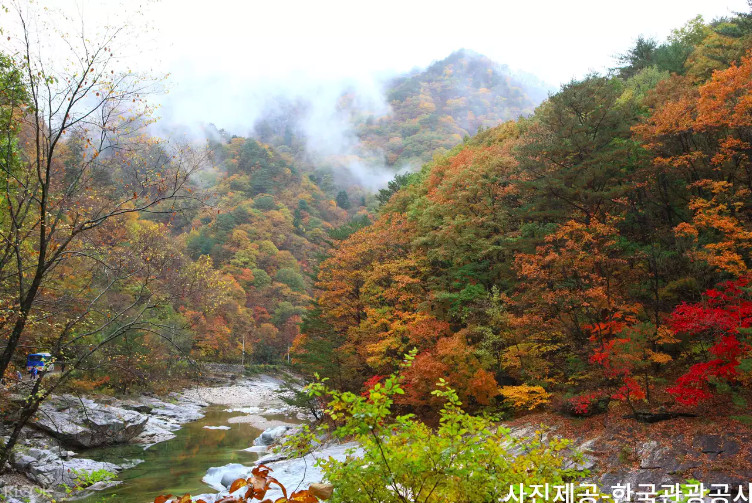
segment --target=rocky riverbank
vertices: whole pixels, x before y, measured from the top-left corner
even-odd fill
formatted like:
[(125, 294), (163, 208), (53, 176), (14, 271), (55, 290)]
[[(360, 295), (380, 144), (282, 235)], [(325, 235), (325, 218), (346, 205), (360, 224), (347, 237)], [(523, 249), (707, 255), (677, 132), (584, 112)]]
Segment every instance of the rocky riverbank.
[[(272, 475), (290, 492), (300, 489), (307, 488), (310, 484), (322, 482), (323, 474), (316, 464), (316, 460), (332, 458), (342, 461), (349, 455), (358, 456), (360, 452), (357, 444), (353, 442), (347, 443), (330, 443), (303, 457), (286, 459), (276, 455), (271, 455), (259, 459), (257, 463), (262, 463), (272, 470)], [(224, 466), (210, 468), (202, 480), (218, 492), (195, 495), (192, 500), (202, 499), (208, 503), (212, 503), (229, 494), (229, 488), (235, 479), (250, 477), (253, 467), (240, 464), (229, 464)], [(265, 496), (273, 501), (283, 495), (279, 488), (273, 485)], [(240, 495), (246, 490), (242, 489), (236, 495)]]
[[(575, 419), (553, 414), (533, 414), (507, 423), (511, 436), (522, 439), (542, 436), (543, 438), (562, 437), (571, 440), (571, 450), (583, 454), (582, 460), (577, 465), (570, 463), (567, 467), (588, 470), (588, 475), (579, 483), (596, 485), (607, 494), (616, 486), (631, 487), (636, 491), (643, 487), (654, 486), (658, 488), (686, 483), (690, 478), (704, 483), (707, 490), (722, 491), (724, 487), (734, 495), (749, 492), (752, 479), (752, 430), (744, 424), (734, 421), (682, 417), (654, 424), (642, 424), (618, 415), (608, 414), (584, 419)], [(316, 459), (332, 457), (342, 461), (348, 453), (359, 456), (358, 444), (325, 444), (305, 458), (287, 458), (271, 455), (257, 460), (273, 470), (273, 476), (289, 489), (302, 488), (322, 480), (323, 475), (315, 465)], [(218, 492), (196, 496), (211, 503), (229, 494), (229, 487), (235, 479), (249, 477), (252, 467), (239, 464), (210, 468), (203, 480)], [(272, 500), (280, 494), (270, 491), (269, 495)], [(615, 495), (613, 501), (624, 501)]]
[(10, 463), (15, 472), (0, 477), (1, 490), (7, 501), (42, 501), (67, 495), (72, 491), (79, 497), (117, 484), (114, 475), (141, 462), (138, 458), (121, 460), (118, 464), (88, 459), (85, 453), (88, 448), (127, 442), (142, 444), (145, 448), (153, 444), (174, 438), (174, 432), (184, 424), (202, 417), (202, 410), (207, 404), (176, 392), (165, 400), (152, 396), (143, 396), (135, 400), (106, 397), (82, 397), (70, 395), (53, 396), (43, 404), (33, 422), (24, 431), (11, 457)]
[[(254, 456), (224, 458), (224, 464), (204, 464), (194, 481), (201, 479), (216, 492), (200, 494), (201, 482), (191, 489), (191, 494), (210, 503), (227, 494), (230, 484), (237, 478), (249, 476), (253, 467), (260, 462), (273, 469), (273, 475), (290, 490), (322, 481), (322, 474), (315, 464), (316, 459), (332, 457), (341, 460), (349, 453), (358, 456), (358, 446), (352, 443), (325, 443), (307, 457), (287, 459), (277, 454), (269, 454), (269, 447), (295, 431), (296, 424), (312, 420), (305, 412), (284, 403), (282, 381), (270, 375), (221, 381), (212, 386), (198, 386), (164, 397), (146, 395), (134, 399), (58, 396), (45, 404), (33, 428), (27, 430), (12, 460), (17, 473), (4, 476), (0, 482), (6, 486), (0, 489), (10, 503), (39, 502), (65, 495), (64, 485), (75, 487), (83, 478), (90, 487), (83, 491), (74, 491), (74, 497), (81, 497), (92, 491), (106, 489), (120, 482), (108, 479), (102, 474), (118, 473), (140, 463), (138, 456), (102, 461), (87, 458), (87, 448), (124, 441), (147, 448), (170, 439), (184, 426), (190, 438), (212, 439), (207, 435), (253, 426), (254, 435), (237, 432), (231, 444), (233, 452), (248, 451)], [(691, 478), (710, 484), (746, 485), (752, 478), (752, 430), (740, 422), (683, 417), (654, 424), (643, 424), (611, 413), (577, 420), (553, 414), (532, 414), (507, 423), (512, 435), (520, 438), (536, 436), (544, 423), (548, 434), (573, 439), (572, 447), (585, 455), (580, 467), (591, 471), (585, 482), (597, 483), (604, 490), (616, 484), (652, 484), (656, 485), (682, 483)], [(153, 497), (161, 488), (146, 491), (129, 501), (142, 502), (144, 493)], [(143, 474), (137, 474), (137, 484), (143, 485)], [(178, 453), (182, 455), (183, 444), (178, 441)], [(277, 492), (270, 492), (268, 497), (277, 498)], [(221, 416), (213, 416), (219, 409)]]
[[(213, 386), (197, 386), (163, 397), (148, 394), (131, 399), (97, 396), (81, 397), (70, 395), (54, 396), (44, 404), (30, 427), (26, 429), (12, 456), (11, 463), (16, 472), (0, 476), (0, 491), (10, 503), (29, 501), (43, 501), (64, 496), (84, 497), (92, 491), (105, 489), (119, 483), (111, 476), (140, 463), (139, 458), (119, 460), (115, 463), (91, 460), (86, 457), (87, 449), (115, 444), (129, 443), (141, 445), (145, 449), (152, 445), (172, 439), (183, 425), (201, 419), (208, 405), (220, 405), (243, 415), (233, 416), (239, 422), (248, 423), (261, 430), (271, 427), (283, 427), (283, 432), (307, 417), (304, 412), (288, 405), (280, 398), (282, 381), (274, 377), (261, 375), (251, 378), (225, 379)], [(71, 492), (71, 488), (84, 485), (89, 487)], [(226, 429), (230, 426), (209, 426), (204, 428)], [(262, 445), (254, 447), (259, 452), (265, 452), (266, 448)]]
[(571, 447), (583, 454), (583, 461), (579, 467), (590, 471), (584, 481), (596, 484), (605, 491), (618, 484), (636, 488), (642, 485), (665, 485), (682, 484), (691, 479), (700, 481), (708, 487), (726, 485), (733, 491), (738, 491), (740, 486), (747, 495), (752, 477), (752, 428), (745, 424), (728, 418), (694, 417), (680, 417), (651, 424), (640, 423), (619, 414), (603, 414), (581, 419), (571, 418), (551, 413), (528, 415), (507, 423), (512, 435), (519, 437), (529, 437), (544, 429), (544, 435), (553, 435), (571, 440)]

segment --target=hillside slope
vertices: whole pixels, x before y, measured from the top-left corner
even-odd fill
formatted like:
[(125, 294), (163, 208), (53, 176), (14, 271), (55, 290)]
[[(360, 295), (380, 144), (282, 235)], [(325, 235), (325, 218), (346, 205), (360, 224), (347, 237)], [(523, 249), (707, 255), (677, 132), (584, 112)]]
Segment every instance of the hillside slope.
[[(292, 155), (298, 161), (318, 169), (359, 166), (370, 167), (386, 167), (390, 171), (409, 165), (414, 168), (431, 159), (437, 149), (449, 149), (461, 142), (466, 136), (475, 134), (481, 128), (493, 127), (506, 120), (530, 114), (538, 104), (546, 98), (550, 88), (531, 75), (515, 74), (507, 67), (469, 50), (460, 50), (424, 69), (419, 69), (384, 82), (382, 99), (388, 106), (388, 111), (376, 110), (368, 99), (362, 99), (361, 90), (353, 88), (344, 93), (334, 106), (336, 110), (321, 110), (307, 98), (276, 97), (269, 105), (267, 112), (255, 125), (254, 137)], [(318, 149), (317, 140), (310, 137), (312, 118), (323, 112), (330, 115), (329, 120), (343, 138), (336, 140), (343, 145)], [(327, 131), (331, 137), (335, 131)]]
[(541, 82), (523, 83), (523, 79), (516, 77), (509, 68), (475, 52), (462, 49), (433, 64), (426, 69), (396, 78), (387, 84), (385, 93), (392, 112), (384, 117), (368, 116), (357, 121), (357, 134), (366, 150), (378, 149), (385, 153), (387, 165), (400, 166), (406, 164), (419, 165), (430, 160), (437, 149), (449, 149), (461, 142), (464, 137), (475, 134), (479, 129), (493, 127), (504, 121), (527, 115), (546, 97), (546, 89)]
[[(747, 414), (752, 392), (752, 227), (750, 143), (752, 118), (752, 30), (748, 14), (698, 28), (698, 34), (683, 31), (668, 43), (689, 45), (670, 66), (650, 65), (619, 75), (592, 75), (565, 85), (529, 117), (487, 129), (426, 164), (419, 173), (398, 179), (380, 199), (384, 202), (374, 223), (341, 242), (321, 266), (317, 284), (317, 306), (309, 312), (295, 349), (302, 368), (331, 377), (335, 385), (358, 392), (398, 369), (403, 355), (415, 347), (419, 351), (407, 375), (403, 403), (429, 415), (442, 405), (431, 392), (439, 378), (449, 382), (468, 406), (529, 410), (543, 405), (575, 415), (590, 415), (613, 405), (641, 420), (657, 412), (670, 416), (708, 404), (730, 416)], [(706, 54), (721, 44), (736, 56), (708, 73)]]

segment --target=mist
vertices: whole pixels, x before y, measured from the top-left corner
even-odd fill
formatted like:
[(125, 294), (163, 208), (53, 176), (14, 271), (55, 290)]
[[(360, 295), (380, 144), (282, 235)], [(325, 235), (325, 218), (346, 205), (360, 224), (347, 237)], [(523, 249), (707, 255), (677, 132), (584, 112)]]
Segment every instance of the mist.
[[(330, 170), (336, 183), (342, 187), (357, 185), (373, 193), (384, 186), (397, 174), (420, 169), (421, 162), (387, 163), (385, 151), (364, 145), (355, 128), (365, 118), (377, 120), (393, 113), (386, 96), (388, 88), (396, 79), (418, 75), (428, 67), (416, 67), (407, 73), (382, 72), (352, 77), (328, 78), (302, 71), (261, 79), (250, 77), (241, 79), (233, 78), (232, 74), (217, 68), (209, 74), (194, 62), (185, 61), (175, 67), (167, 84), (169, 93), (158, 97), (160, 119), (154, 126), (155, 133), (162, 137), (183, 136), (197, 143), (204, 142), (213, 131), (221, 130), (226, 137), (237, 136), (250, 137), (271, 145), (280, 152), (291, 156), (310, 170), (321, 169)], [(535, 106), (543, 101), (554, 88), (528, 72), (510, 69), (507, 65), (499, 65), (499, 70), (524, 88)], [(454, 90), (466, 97), (472, 89), (464, 88)], [(291, 143), (303, 142), (301, 150)], [(465, 130), (471, 136), (475, 131)], [(467, 51), (478, 57), (483, 56)]]
[[(386, 166), (383, 151), (365, 151), (368, 162), (362, 162), (364, 151), (353, 128), (350, 115), (352, 108), (368, 115), (383, 116), (392, 112), (384, 96), (384, 82), (393, 75), (384, 75), (356, 78), (323, 79), (303, 72), (297, 72), (284, 76), (261, 79), (238, 79), (225, 72), (207, 74), (191, 62), (182, 62), (171, 74), (167, 83), (168, 93), (157, 97), (159, 120), (154, 127), (159, 136), (183, 135), (199, 142), (206, 139), (207, 125), (211, 124), (231, 135), (261, 139), (256, 129), (261, 121), (284, 118), (289, 121), (297, 136), (305, 142), (306, 160), (314, 165), (327, 165), (342, 176), (339, 182), (346, 182), (349, 175), (357, 183), (370, 190), (376, 190), (393, 178), (396, 169)], [(344, 95), (352, 99), (347, 109), (341, 105)]]
[[(144, 53), (144, 65), (170, 72), (167, 95), (158, 97), (160, 121), (158, 127), (164, 133), (178, 131), (199, 141), (208, 123), (237, 136), (256, 136), (256, 124), (291, 103), (303, 104), (294, 128), (304, 139), (309, 162), (330, 167), (347, 182), (349, 178), (373, 191), (393, 177), (396, 169), (417, 169), (416, 165), (387, 166), (383, 152), (363, 148), (348, 116), (352, 111), (342, 106), (342, 96), (353, 96), (354, 108), (377, 117), (391, 113), (383, 92), (386, 81), (416, 68), (424, 68), (464, 46), (510, 68), (519, 82), (546, 82), (551, 89), (593, 71), (604, 71), (614, 66), (615, 56), (631, 47), (638, 32), (661, 39), (699, 13), (710, 19), (746, 8), (745, 0), (651, 2), (639, 0), (615, 20), (613, 9), (600, 1), (582, 0), (576, 17), (566, 15), (572, 6), (544, 0), (523, 5), (477, 3), (458, 9), (441, 9), (429, 3), (381, 2), (378, 6), (353, 8), (352, 3), (335, 1), (311, 4), (292, 0), (275, 3), (244, 3), (222, 0), (213, 3), (165, 0), (145, 9), (155, 29), (156, 44)], [(535, 102), (545, 99), (545, 93), (530, 95)], [(642, 15), (643, 8), (652, 11), (651, 17)], [(535, 18), (535, 25), (520, 21)]]

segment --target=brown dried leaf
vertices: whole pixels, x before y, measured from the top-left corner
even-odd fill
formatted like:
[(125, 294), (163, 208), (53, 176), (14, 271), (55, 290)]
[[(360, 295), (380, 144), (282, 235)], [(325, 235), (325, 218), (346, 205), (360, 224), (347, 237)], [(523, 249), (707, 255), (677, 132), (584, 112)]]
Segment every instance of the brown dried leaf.
[(319, 500), (314, 496), (307, 490), (302, 490), (296, 492), (291, 495), (290, 503), (318, 503)]
[(266, 477), (260, 477), (256, 475), (253, 475), (250, 480), (250, 482), (256, 491), (262, 490), (265, 491), (268, 489), (268, 482)]
[(275, 484), (280, 487), (285, 499), (288, 497), (286, 489), (281, 483), (274, 478), (273, 477), (269, 477), (265, 480), (267, 480), (267, 489), (271, 484)]
[(312, 495), (321, 500), (327, 500), (332, 496), (333, 492), (333, 484), (314, 483), (310, 484), (308, 490)]
[(233, 493), (237, 490), (248, 485), (248, 483), (246, 479), (240, 478), (234, 481), (231, 485), (229, 489), (229, 493)]

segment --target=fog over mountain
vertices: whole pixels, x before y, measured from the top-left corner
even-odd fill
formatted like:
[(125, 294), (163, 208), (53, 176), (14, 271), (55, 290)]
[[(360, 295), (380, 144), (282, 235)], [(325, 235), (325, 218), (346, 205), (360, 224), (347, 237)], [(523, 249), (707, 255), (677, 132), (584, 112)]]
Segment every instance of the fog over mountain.
[[(414, 169), (424, 159), (419, 155), (397, 153), (398, 165), (393, 165), (395, 152), (373, 131), (363, 131), (361, 120), (388, 116), (392, 111), (388, 92), (396, 80), (420, 73), (463, 47), (488, 57), (495, 64), (506, 65), (511, 77), (530, 99), (526, 113), (562, 84), (593, 71), (603, 71), (614, 66), (614, 57), (634, 43), (636, 25), (648, 36), (662, 37), (699, 13), (709, 18), (745, 9), (745, 0), (639, 2), (618, 12), (602, 2), (586, 1), (579, 3), (577, 17), (567, 16), (568, 6), (545, 0), (524, 5), (494, 4), (472, 1), (461, 9), (445, 9), (422, 2), (383, 2), (376, 8), (354, 9), (350, 3), (335, 1), (316, 4), (295, 1), (247, 5), (221, 0), (214, 5), (166, 0), (148, 8), (163, 50), (154, 55), (170, 73), (169, 94), (161, 99), (161, 127), (172, 130), (177, 126), (199, 134), (207, 123), (237, 135), (256, 134), (259, 121), (286, 122), (279, 116), (292, 112), (299, 142), (304, 137), (309, 160), (347, 166), (363, 184), (373, 187), (390, 178), (397, 168)], [(429, 142), (428, 147), (449, 146), (449, 142)], [(502, 114), (497, 119), (515, 118), (515, 114)], [(342, 103), (343, 95), (356, 103)], [(523, 22), (535, 18), (535, 25)]]
[(201, 503), (301, 502), (395, 503), (549, 499), (549, 485), (594, 501), (752, 502), (752, 0), (688, 0), (465, 2), (318, 0), (0, 0), (0, 411), (0, 503), (110, 502)]
[(219, 129), (227, 135), (252, 136), (290, 155), (304, 165), (331, 170), (339, 182), (345, 185), (357, 184), (371, 190), (380, 188), (397, 173), (417, 169), (439, 149), (447, 150), (482, 127), (492, 127), (502, 121), (529, 114), (554, 88), (531, 74), (513, 70), (471, 50), (462, 49), (426, 68), (416, 68), (405, 74), (375, 75), (370, 78), (333, 80), (325, 82), (315, 82), (302, 77), (286, 79), (279, 83), (263, 82), (257, 87), (246, 88), (244, 82), (226, 82), (223, 87), (226, 93), (214, 100), (196, 103), (189, 108), (183, 106), (199, 89), (209, 85), (198, 76), (178, 81), (185, 82), (162, 99), (161, 118), (158, 127), (166, 134), (182, 131), (198, 139)]
[[(154, 97), (161, 118), (154, 130), (165, 136), (178, 131), (193, 139), (202, 138), (209, 123), (234, 135), (265, 137), (258, 124), (285, 121), (297, 132), (293, 145), (274, 139), (275, 146), (292, 148), (304, 142), (307, 162), (336, 166), (354, 174), (355, 180), (371, 188), (381, 185), (400, 169), (413, 169), (426, 159), (426, 151), (455, 145), (464, 135), (476, 133), (478, 121), (457, 116), (468, 111), (455, 101), (447, 105), (438, 94), (430, 97), (438, 109), (429, 113), (433, 118), (408, 113), (411, 101), (399, 102), (397, 111), (389, 94), (400, 79), (415, 81), (427, 68), (463, 47), (483, 55), (499, 67), (530, 100), (524, 106), (498, 107), (480, 122), (485, 127), (530, 111), (564, 82), (613, 67), (616, 57), (634, 43), (636, 25), (648, 36), (662, 37), (699, 13), (709, 19), (746, 9), (745, 0), (636, 2), (618, 12), (602, 2), (584, 0), (578, 4), (576, 18), (568, 15), (569, 6), (546, 0), (520, 5), (498, 4), (472, 0), (460, 9), (446, 9), (423, 2), (381, 2), (378, 8), (354, 9), (350, 3), (334, 0), (315, 4), (294, 0), (262, 4), (220, 0), (212, 2), (165, 0), (137, 5), (115, 0), (105, 3), (77, 0), (75, 15), (66, 0), (52, 0), (48, 3), (67, 11), (72, 24), (80, 14), (88, 19), (90, 28), (127, 19), (143, 33), (127, 35), (129, 67), (169, 75), (165, 83), (168, 94)], [(419, 138), (410, 130), (416, 126), (426, 130), (448, 116), (459, 128), (443, 123), (438, 138)], [(412, 144), (390, 145), (388, 135), (396, 132), (413, 138)], [(456, 81), (434, 83), (460, 93), (464, 84)], [(486, 105), (481, 99), (467, 106), (477, 109)], [(417, 93), (409, 99), (419, 100), (420, 88)], [(482, 88), (469, 89), (471, 95)], [(535, 25), (524, 21), (535, 18)]]

